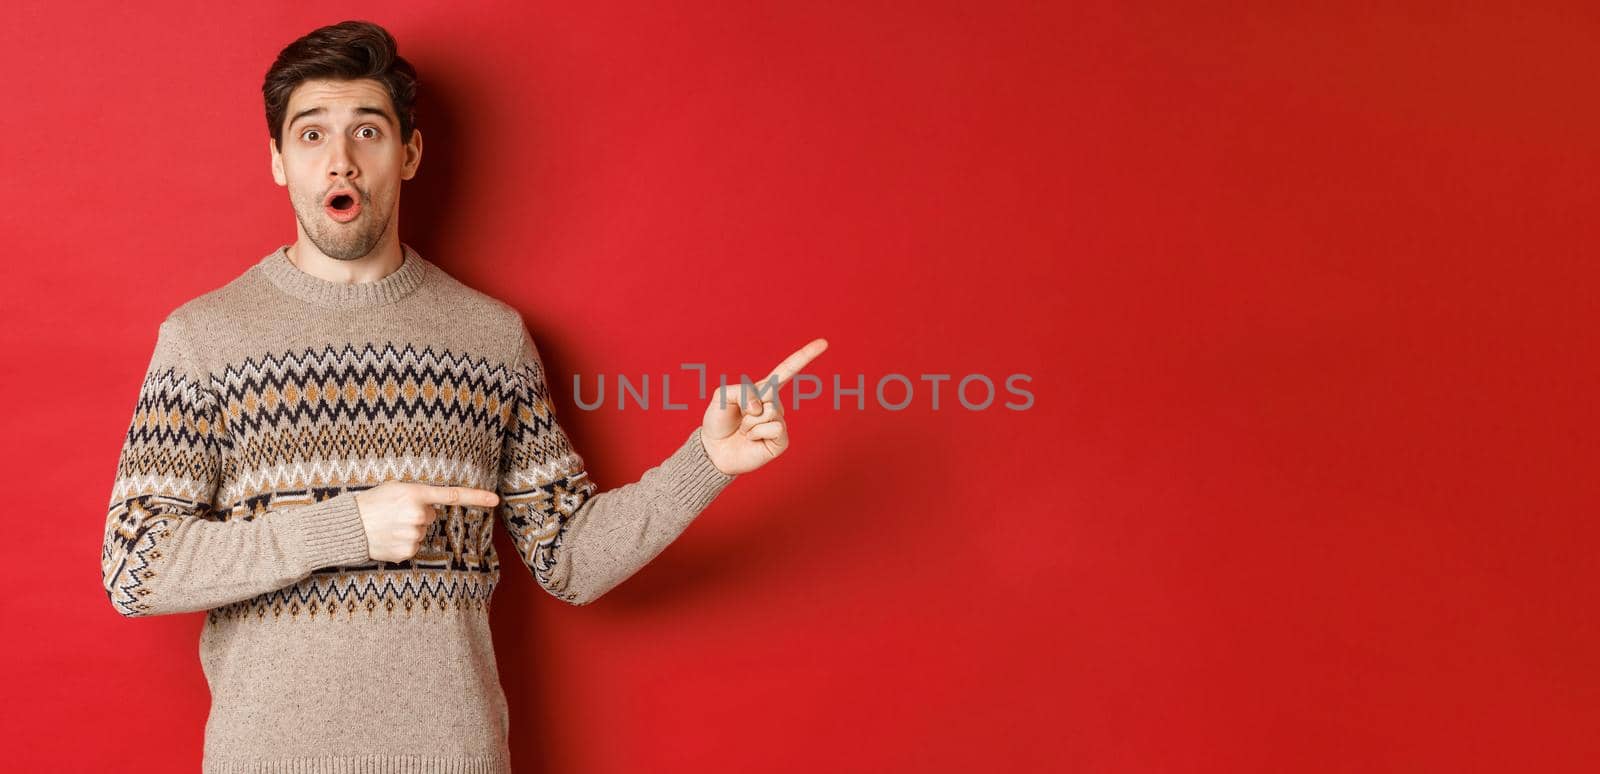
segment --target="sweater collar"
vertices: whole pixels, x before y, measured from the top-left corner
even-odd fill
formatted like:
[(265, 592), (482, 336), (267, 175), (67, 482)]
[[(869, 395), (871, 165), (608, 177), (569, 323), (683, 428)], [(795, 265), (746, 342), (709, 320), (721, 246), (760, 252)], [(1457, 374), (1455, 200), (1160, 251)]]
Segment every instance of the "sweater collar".
[(403, 298), (422, 284), (427, 274), (427, 261), (408, 245), (402, 243), (403, 261), (399, 268), (378, 280), (358, 283), (342, 283), (326, 280), (304, 272), (292, 263), (287, 256), (288, 245), (284, 245), (265, 257), (259, 264), (261, 270), (272, 283), (289, 295), (319, 306), (338, 309), (361, 308), (388, 304)]

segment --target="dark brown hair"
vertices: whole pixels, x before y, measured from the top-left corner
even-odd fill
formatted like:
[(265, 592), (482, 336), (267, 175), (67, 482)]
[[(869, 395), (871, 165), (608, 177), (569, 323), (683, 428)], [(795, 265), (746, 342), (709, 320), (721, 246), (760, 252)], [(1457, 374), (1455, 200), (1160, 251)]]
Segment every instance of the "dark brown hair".
[(262, 87), (269, 131), (275, 145), (281, 152), (283, 125), (290, 97), (296, 86), (307, 80), (320, 79), (341, 80), (374, 79), (387, 90), (398, 118), (401, 143), (409, 141), (415, 124), (415, 107), (418, 83), (415, 71), (410, 63), (398, 55), (396, 41), (390, 33), (379, 25), (366, 21), (350, 20), (316, 29), (291, 43), (282, 50), (267, 73)]

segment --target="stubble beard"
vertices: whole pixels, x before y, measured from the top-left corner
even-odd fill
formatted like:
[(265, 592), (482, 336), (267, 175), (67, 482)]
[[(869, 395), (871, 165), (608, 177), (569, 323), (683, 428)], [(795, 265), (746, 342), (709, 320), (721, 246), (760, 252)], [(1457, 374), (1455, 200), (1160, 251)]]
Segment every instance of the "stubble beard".
[(330, 258), (341, 261), (354, 261), (369, 255), (387, 231), (391, 215), (386, 212), (380, 222), (371, 209), (369, 201), (363, 201), (363, 211), (353, 222), (340, 224), (327, 218), (321, 202), (304, 202), (295, 208), (296, 217), (308, 238), (320, 252)]

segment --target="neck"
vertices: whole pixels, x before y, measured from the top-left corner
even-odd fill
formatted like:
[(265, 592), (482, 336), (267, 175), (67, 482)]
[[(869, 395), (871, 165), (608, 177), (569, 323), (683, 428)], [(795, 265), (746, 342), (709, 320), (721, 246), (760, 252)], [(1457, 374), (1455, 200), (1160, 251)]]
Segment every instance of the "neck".
[(338, 260), (325, 255), (303, 236), (286, 250), (286, 257), (293, 266), (306, 274), (332, 283), (353, 284), (373, 282), (388, 276), (399, 268), (405, 259), (399, 240), (386, 238), (365, 256), (350, 260)]

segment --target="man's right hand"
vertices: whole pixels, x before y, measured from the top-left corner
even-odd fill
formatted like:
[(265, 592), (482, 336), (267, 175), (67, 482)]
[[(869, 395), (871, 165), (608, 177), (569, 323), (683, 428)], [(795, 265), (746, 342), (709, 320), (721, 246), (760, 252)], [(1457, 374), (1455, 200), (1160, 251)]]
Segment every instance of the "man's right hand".
[(499, 504), (499, 497), (495, 492), (468, 487), (440, 486), (400, 481), (387, 481), (377, 486), (358, 493), (355, 499), (364, 525), (372, 559), (390, 562), (404, 561), (415, 556), (422, 539), (438, 515), (435, 505), (454, 505), (489, 508)]

